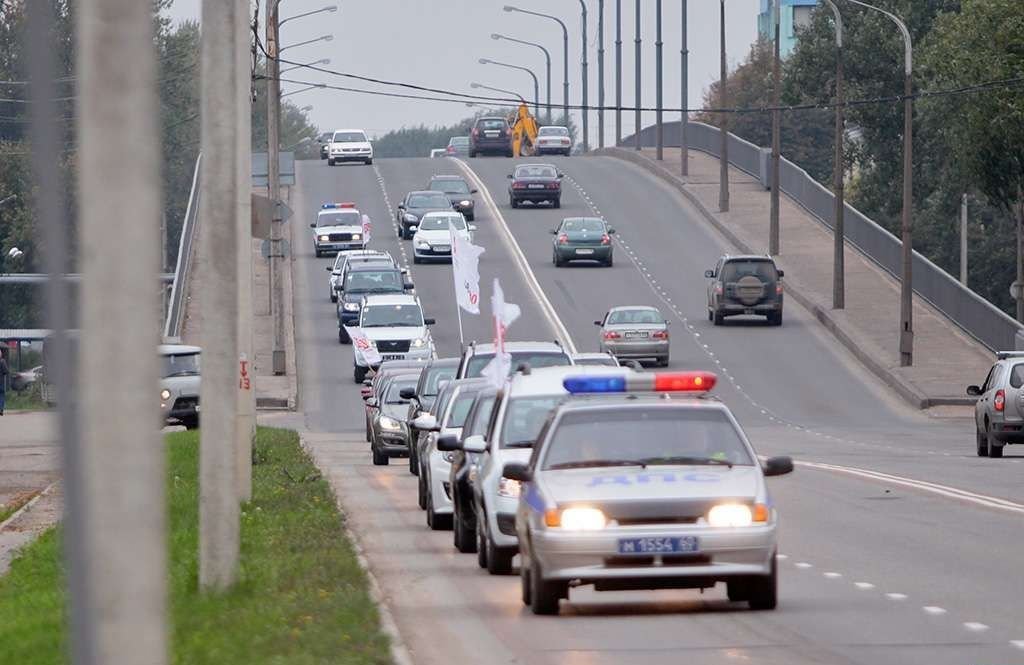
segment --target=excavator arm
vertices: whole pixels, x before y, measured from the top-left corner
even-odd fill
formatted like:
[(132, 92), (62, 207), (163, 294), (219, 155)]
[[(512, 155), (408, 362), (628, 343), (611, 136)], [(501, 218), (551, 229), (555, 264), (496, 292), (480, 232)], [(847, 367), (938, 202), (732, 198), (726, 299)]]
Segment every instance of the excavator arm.
[(538, 131), (538, 125), (526, 104), (521, 104), (514, 115), (509, 119), (512, 130), (512, 140), (513, 156), (526, 156), (533, 155)]

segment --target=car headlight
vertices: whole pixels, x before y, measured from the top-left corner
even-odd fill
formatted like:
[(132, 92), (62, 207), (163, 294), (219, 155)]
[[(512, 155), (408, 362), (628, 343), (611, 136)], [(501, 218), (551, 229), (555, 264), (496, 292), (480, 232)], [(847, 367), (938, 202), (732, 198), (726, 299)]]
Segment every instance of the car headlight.
[(460, 201), (460, 206), (470, 206), (472, 205), (472, 201), (470, 200), (464, 200)]
[(161, 390), (160, 395), (161, 400), (165, 400), (163, 401), (169, 400), (171, 396), (171, 392), (167, 389), (166, 388)]
[(321, 242), (325, 242), (329, 241), (329, 235), (319, 235), (317, 240)]
[(502, 477), (500, 477), (497, 491), (499, 496), (511, 498), (518, 498), (521, 493), (521, 484), (519, 481)]
[(743, 527), (752, 525), (754, 515), (749, 506), (741, 504), (731, 503), (726, 503), (713, 506), (707, 516), (707, 521), (710, 526), (715, 527)]
[(417, 222), (419, 218), (415, 215), (409, 213), (405, 213), (403, 217), (404, 221), (409, 222)]
[(599, 509), (586, 507), (573, 507), (561, 511), (560, 517), (558, 525), (565, 529), (582, 531), (601, 530), (606, 526), (607, 520), (603, 512)]
[(411, 347), (416, 348), (421, 348), (427, 345), (427, 340), (424, 338), (418, 338), (411, 341)]
[(352, 234), (351, 239), (355, 241), (361, 240), (362, 236), (358, 233), (354, 233), (356, 234)]
[(425, 250), (429, 250), (430, 248), (430, 244), (425, 241), (420, 240), (415, 243), (417, 249)]
[(348, 302), (343, 305), (344, 311), (355, 312), (359, 311), (360, 307), (358, 303)]
[(389, 431), (400, 431), (401, 427), (401, 423), (393, 418), (386, 416), (382, 416), (379, 420), (379, 422), (381, 429)]

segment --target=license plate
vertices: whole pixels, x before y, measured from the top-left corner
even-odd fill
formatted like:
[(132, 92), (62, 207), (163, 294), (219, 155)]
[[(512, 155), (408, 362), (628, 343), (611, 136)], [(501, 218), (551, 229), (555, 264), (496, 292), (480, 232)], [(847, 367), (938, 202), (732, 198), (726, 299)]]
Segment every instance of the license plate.
[(530, 189), (544, 189), (546, 185), (542, 184), (536, 183), (534, 184), (529, 184), (528, 187)]
[(626, 338), (647, 338), (649, 333), (644, 332), (626, 332), (625, 335)]
[(669, 553), (694, 553), (699, 551), (699, 539), (695, 536), (684, 536), (682, 537), (657, 537), (622, 539), (618, 539), (618, 553), (626, 555), (635, 554), (639, 555)]
[(755, 310), (751, 308), (748, 308), (744, 310), (744, 314), (749, 315), (753, 315), (755, 312)]
[(578, 255), (591, 255), (594, 253), (594, 249), (576, 249), (575, 252)]
[(439, 245), (437, 246), (433, 246), (433, 251), (438, 252), (450, 252), (451, 248), (447, 245)]
[(405, 357), (401, 354), (382, 354), (381, 357), (382, 361), (397, 360), (401, 360)]
[(500, 133), (497, 131), (485, 131), (485, 136), (493, 138), (493, 137), (497, 137)]

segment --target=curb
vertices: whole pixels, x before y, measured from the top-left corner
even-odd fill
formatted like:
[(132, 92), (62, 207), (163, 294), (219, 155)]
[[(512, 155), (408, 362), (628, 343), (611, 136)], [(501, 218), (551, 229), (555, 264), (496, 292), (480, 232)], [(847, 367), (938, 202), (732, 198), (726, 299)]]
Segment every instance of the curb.
[[(930, 397), (913, 384), (890, 370), (850, 336), (830, 312), (789, 282), (787, 293), (810, 312), (824, 327), (866, 367), (910, 405), (921, 410), (940, 405), (974, 405), (974, 400), (954, 397)], [(753, 249), (744, 242), (722, 222), (686, 187), (684, 182), (648, 158), (633, 151), (615, 147), (608, 147), (589, 152), (587, 156), (607, 156), (623, 160), (638, 166), (674, 188), (686, 198), (716, 230), (738, 249), (746, 253), (754, 253)]]
[(0, 524), (0, 532), (4, 531), (7, 527), (24, 514), (31, 510), (41, 499), (50, 494), (53, 489), (60, 481), (59, 479), (54, 481), (47, 486)]

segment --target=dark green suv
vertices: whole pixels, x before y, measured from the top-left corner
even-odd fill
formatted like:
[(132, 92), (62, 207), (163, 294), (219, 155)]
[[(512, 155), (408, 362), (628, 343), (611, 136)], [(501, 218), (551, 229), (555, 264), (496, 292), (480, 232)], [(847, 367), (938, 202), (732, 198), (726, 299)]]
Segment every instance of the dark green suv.
[(715, 325), (721, 325), (726, 317), (740, 315), (766, 316), (769, 325), (781, 326), (783, 310), (783, 271), (778, 269), (770, 255), (724, 255), (718, 262), (715, 268), (704, 273), (708, 279), (707, 292), (707, 304), (708, 318)]

